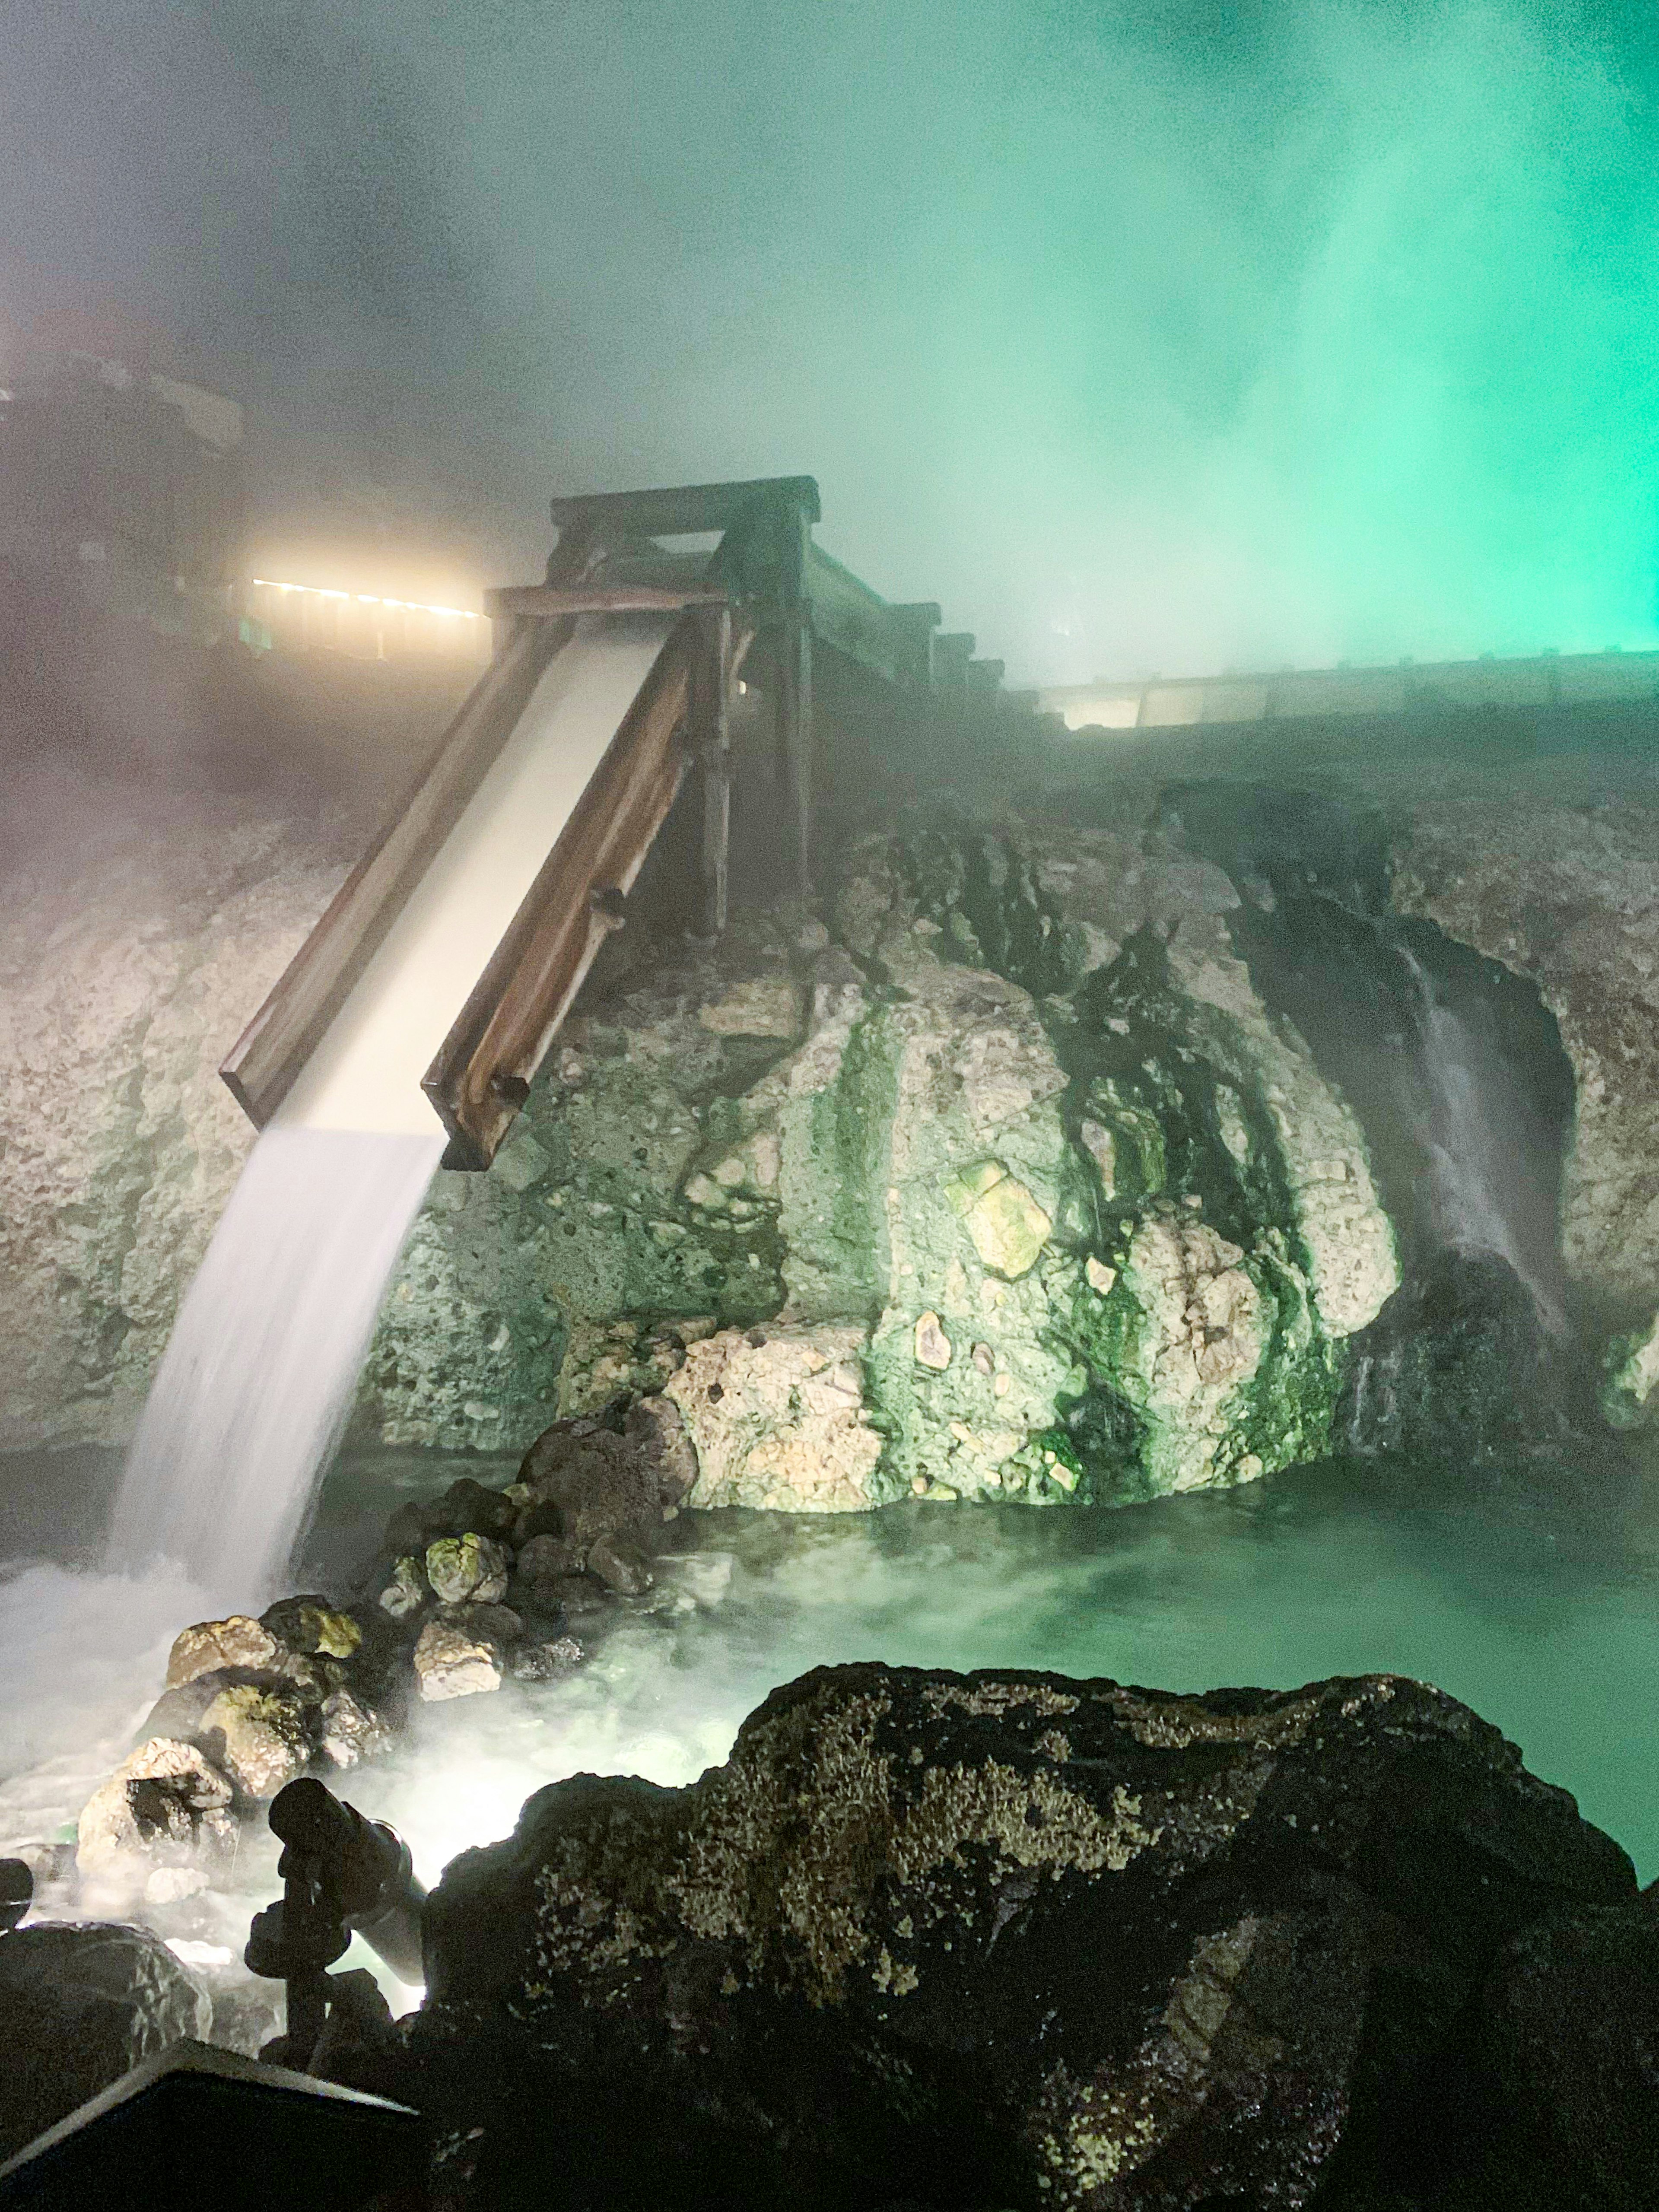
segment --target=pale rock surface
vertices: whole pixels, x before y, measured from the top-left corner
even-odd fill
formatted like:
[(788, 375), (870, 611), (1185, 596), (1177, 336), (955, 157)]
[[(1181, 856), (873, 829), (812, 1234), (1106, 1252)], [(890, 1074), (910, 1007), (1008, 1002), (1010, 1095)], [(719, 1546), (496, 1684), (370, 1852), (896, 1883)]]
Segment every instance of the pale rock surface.
[(230, 1812), (234, 1792), (229, 1778), (195, 1745), (160, 1736), (141, 1745), (93, 1795), (80, 1815), (77, 1829), (77, 1864), (84, 1877), (106, 1880), (141, 1879), (151, 1866), (216, 1862), (234, 1853), (237, 1830)]
[(697, 1507), (743, 1504), (787, 1510), (841, 1511), (866, 1510), (882, 1499), (875, 1480), (883, 1441), (866, 1419), (859, 1360), (867, 1333), (855, 1326), (793, 1325), (745, 1332), (725, 1330), (693, 1346), (665, 1392), (680, 1409), (697, 1453), (699, 1473), (686, 1503)]
[(413, 1652), (413, 1664), (421, 1698), (430, 1703), (498, 1690), (502, 1678), (504, 1655), (501, 1643), (483, 1631), (477, 1622), (446, 1613), (436, 1616), (423, 1626)]

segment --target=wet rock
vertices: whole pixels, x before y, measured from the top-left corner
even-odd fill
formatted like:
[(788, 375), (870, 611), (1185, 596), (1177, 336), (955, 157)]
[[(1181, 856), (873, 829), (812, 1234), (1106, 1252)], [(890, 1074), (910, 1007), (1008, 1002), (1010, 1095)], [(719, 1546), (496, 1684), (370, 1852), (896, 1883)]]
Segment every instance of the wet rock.
[(556, 1515), (559, 1534), (535, 1537), (538, 1575), (557, 1574), (586, 1564), (596, 1543), (617, 1537), (643, 1544), (661, 1522), (663, 1510), (683, 1496), (686, 1450), (678, 1408), (646, 1414), (632, 1409), (621, 1432), (596, 1419), (565, 1419), (544, 1431), (526, 1457), (520, 1476), (538, 1504)]
[(182, 1631), (175, 1639), (169, 1656), (166, 1680), (170, 1688), (206, 1674), (235, 1667), (259, 1670), (275, 1668), (283, 1655), (283, 1641), (263, 1621), (246, 1615), (233, 1615), (222, 1620), (197, 1624)]
[(425, 1513), (428, 1529), (459, 1536), (470, 1533), (499, 1538), (510, 1533), (518, 1509), (514, 1500), (468, 1476), (456, 1480)]
[(1536, 2175), (1553, 2177), (1552, 2212), (1632, 2212), (1651, 2206), (1659, 2171), (1659, 1912), (1646, 1900), (1542, 1922), (1517, 1936), (1503, 1952), (1481, 1993), (1469, 2057), (1482, 2106), (1480, 2136), (1492, 2146), (1483, 2163), (1508, 2181), (1510, 2203), (1525, 2203)]
[(211, 2002), (160, 1937), (148, 1929), (116, 1924), (43, 1923), (20, 1929), (0, 1942), (0, 2046), (7, 2056), (0, 2069), (0, 2162), (138, 2064), (186, 2037), (206, 2040), (212, 2029)]
[(197, 1730), (216, 1765), (250, 1798), (266, 1801), (304, 1771), (311, 1757), (315, 1740), (304, 1705), (293, 1692), (244, 1683), (222, 1690), (202, 1714)]
[(497, 1690), (501, 1683), (506, 1645), (468, 1613), (484, 1613), (486, 1607), (464, 1608), (460, 1616), (447, 1612), (428, 1620), (414, 1648), (413, 1663), (420, 1696), (424, 1701), (434, 1702)]
[(395, 1734), (389, 1718), (346, 1689), (333, 1692), (324, 1702), (320, 1711), (319, 1750), (336, 1767), (345, 1770), (378, 1757), (391, 1747)]
[[(428, 1909), (428, 2002), (410, 2039), (430, 2112), (471, 2130), (477, 2203), (550, 2154), (547, 2115), (579, 2102), (603, 2202), (702, 2202), (711, 2170), (736, 2203), (1037, 2204), (1139, 2212), (1226, 2202), (1303, 2204), (1328, 2181), (1335, 2203), (1413, 2203), (1398, 2160), (1409, 2152), (1424, 2202), (1571, 2203), (1579, 2127), (1616, 2136), (1635, 2111), (1653, 1971), (1647, 1950), (1598, 1926), (1639, 1911), (1630, 1861), (1474, 1713), (1426, 1686), (1384, 1675), (1188, 1697), (1023, 1672), (960, 1676), (860, 1665), (822, 1669), (777, 1692), (743, 1725), (729, 1762), (685, 1790), (584, 1776), (538, 1792), (509, 1841), (453, 1861)], [(1571, 2060), (1572, 2021), (1552, 2026), (1553, 1990), (1578, 1990), (1589, 2027), (1595, 1990), (1615, 2014), (1627, 1974), (1637, 2025), (1607, 2028), (1620, 2052), (1607, 2102), (1542, 2142), (1538, 2172), (1557, 2194), (1452, 2197), (1448, 2103), (1475, 2094), (1465, 2041), (1482, 1992), (1510, 1990), (1524, 1961), (1525, 1999), (1504, 1999), (1528, 2084)], [(1599, 1930), (1517, 1950), (1517, 1937), (1567, 1916)], [(1587, 2100), (1598, 2067), (1592, 2054), (1577, 2074)]]
[(380, 1591), (376, 1602), (394, 1620), (404, 1620), (422, 1612), (430, 1601), (432, 1595), (425, 1578), (422, 1559), (407, 1554), (394, 1560), (389, 1581)]
[(295, 1653), (345, 1662), (355, 1656), (362, 1642), (362, 1629), (349, 1613), (331, 1607), (325, 1598), (311, 1595), (284, 1598), (266, 1610), (259, 1622), (279, 1643)]
[(866, 1416), (859, 1353), (869, 1339), (860, 1326), (771, 1326), (763, 1332), (723, 1331), (689, 1348), (684, 1365), (665, 1390), (682, 1413), (696, 1454), (699, 1473), (686, 1503), (696, 1508), (741, 1504), (775, 1510), (836, 1511), (866, 1510), (879, 1498), (874, 1479), (882, 1452), (882, 1437)]
[(539, 1642), (527, 1642), (516, 1648), (512, 1659), (512, 1672), (516, 1680), (534, 1684), (560, 1679), (581, 1664), (586, 1656), (582, 1645), (575, 1638), (565, 1635)]
[(237, 1832), (230, 1810), (234, 1792), (229, 1778), (195, 1744), (159, 1736), (139, 1746), (88, 1801), (77, 1822), (77, 1864), (83, 1875), (122, 1877), (151, 1866), (214, 1862), (233, 1852)]
[(508, 1555), (501, 1547), (488, 1538), (470, 1533), (440, 1540), (428, 1547), (425, 1559), (426, 1576), (434, 1594), (442, 1603), (455, 1604), (470, 1601), (492, 1605), (506, 1595), (509, 1566)]
[(1604, 1419), (1616, 1429), (1633, 1429), (1649, 1425), (1659, 1415), (1659, 1316), (1658, 1313), (1647, 1326), (1616, 1335), (1608, 1344), (1604, 1357), (1600, 1404)]
[(584, 1564), (582, 1548), (575, 1540), (552, 1534), (535, 1535), (518, 1551), (515, 1564), (517, 1574), (529, 1585), (545, 1585), (579, 1573)]
[(430, 1526), (428, 1511), (414, 1501), (406, 1501), (389, 1516), (386, 1528), (385, 1548), (393, 1557), (423, 1556), (426, 1547), (434, 1531)]
[(623, 1537), (602, 1537), (589, 1552), (587, 1570), (616, 1595), (630, 1597), (642, 1595), (653, 1587), (654, 1577), (642, 1552)]

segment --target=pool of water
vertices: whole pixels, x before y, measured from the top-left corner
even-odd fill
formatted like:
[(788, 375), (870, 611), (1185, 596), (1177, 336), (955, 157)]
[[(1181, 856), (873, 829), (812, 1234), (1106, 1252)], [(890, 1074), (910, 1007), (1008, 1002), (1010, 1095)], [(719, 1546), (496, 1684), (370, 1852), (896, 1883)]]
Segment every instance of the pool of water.
[[(1649, 1477), (1615, 1505), (1553, 1510), (1500, 1500), (1451, 1504), (1334, 1468), (1118, 1512), (903, 1504), (877, 1516), (802, 1519), (736, 1511), (683, 1516), (670, 1529), (657, 1590), (606, 1629), (584, 1671), (561, 1685), (422, 1709), (398, 1759), (353, 1779), (357, 1802), (404, 1828), (428, 1879), (456, 1848), (506, 1830), (529, 1790), (573, 1771), (630, 1771), (678, 1784), (724, 1758), (740, 1721), (774, 1686), (819, 1664), (862, 1658), (933, 1668), (1033, 1667), (1186, 1691), (1238, 1683), (1289, 1688), (1330, 1674), (1388, 1670), (1431, 1681), (1465, 1701), (1518, 1743), (1533, 1771), (1573, 1791), (1585, 1815), (1623, 1843), (1648, 1881), (1659, 1875), (1659, 1485)], [(338, 1470), (327, 1506), (337, 1528), (349, 1524), (354, 1503), (408, 1484), (416, 1469), (385, 1457), (373, 1467)]]
[[(738, 1511), (683, 1515), (668, 1528), (652, 1595), (577, 1625), (591, 1645), (587, 1664), (563, 1681), (418, 1708), (393, 1757), (341, 1778), (343, 1795), (405, 1832), (428, 1884), (458, 1850), (506, 1834), (531, 1790), (574, 1771), (627, 1771), (681, 1784), (725, 1757), (739, 1723), (773, 1686), (819, 1664), (857, 1659), (956, 1668), (1018, 1665), (1188, 1691), (1236, 1683), (1289, 1687), (1331, 1674), (1388, 1670), (1436, 1682), (1516, 1741), (1534, 1772), (1572, 1791), (1584, 1814), (1629, 1850), (1645, 1881), (1659, 1871), (1659, 1468), (1618, 1498), (1546, 1507), (1498, 1497), (1452, 1503), (1409, 1484), (1331, 1468), (1303, 1470), (1229, 1493), (1174, 1498), (1124, 1512), (906, 1504), (876, 1516), (805, 1519)], [(0, 1568), (0, 1672), (11, 1692), (0, 1713), (0, 1852), (62, 1833), (131, 1741), (160, 1686), (171, 1635), (198, 1613), (195, 1592), (177, 1577), (123, 1580), (98, 1571), (85, 1540), (52, 1550), (33, 1529), (28, 1553)], [(501, 1482), (512, 1462), (384, 1451), (347, 1458), (329, 1478), (297, 1584), (337, 1591), (370, 1559), (383, 1516), (405, 1495), (433, 1495), (462, 1470)], [(234, 1976), (250, 1908), (276, 1894), (270, 1839), (252, 1836), (228, 1887), (155, 1923)]]

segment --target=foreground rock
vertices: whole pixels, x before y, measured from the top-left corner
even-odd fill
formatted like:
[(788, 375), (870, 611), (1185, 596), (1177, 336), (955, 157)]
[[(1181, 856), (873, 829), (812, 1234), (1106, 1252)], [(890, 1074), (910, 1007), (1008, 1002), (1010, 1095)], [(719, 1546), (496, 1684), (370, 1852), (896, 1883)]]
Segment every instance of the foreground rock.
[(448, 2129), (445, 2184), (462, 2203), (527, 2208), (555, 2171), (568, 2205), (1073, 2206), (1112, 2212), (1233, 2203), (1381, 2208), (1645, 2204), (1659, 2005), (1650, 1971), (1652, 1917), (1625, 1855), (1474, 1713), (1426, 1685), (1382, 1675), (1191, 1698), (1023, 1672), (959, 1676), (858, 1666), (820, 1670), (775, 1692), (743, 1727), (729, 1762), (684, 1790), (581, 1776), (532, 1796), (511, 1840), (455, 1861), (429, 1905), (429, 1998), (388, 2075)]
[(0, 1941), (0, 2163), (134, 2066), (187, 2037), (206, 2039), (211, 2027), (211, 2002), (161, 1939), (147, 1929), (112, 1924), (46, 1923), (19, 1929)]

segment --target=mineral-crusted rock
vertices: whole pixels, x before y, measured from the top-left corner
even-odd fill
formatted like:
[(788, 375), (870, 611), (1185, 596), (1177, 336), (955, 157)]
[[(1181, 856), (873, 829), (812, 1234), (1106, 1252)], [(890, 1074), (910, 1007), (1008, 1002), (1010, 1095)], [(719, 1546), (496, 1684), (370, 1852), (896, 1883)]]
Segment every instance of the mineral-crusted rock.
[(77, 1830), (77, 1863), (83, 1875), (122, 1877), (150, 1866), (215, 1861), (234, 1850), (236, 1830), (229, 1811), (234, 1794), (230, 1780), (195, 1744), (159, 1736), (143, 1743), (94, 1794), (80, 1814)]
[[(410, 2039), (428, 2111), (467, 2136), (476, 2202), (512, 2202), (512, 2179), (559, 2157), (561, 2112), (581, 2111), (585, 2170), (605, 2177), (594, 2203), (705, 2202), (711, 2174), (733, 2202), (1066, 2205), (1113, 2212), (1237, 2201), (1301, 2205), (1340, 2164), (1355, 2203), (1438, 2201), (1458, 2136), (1441, 2118), (1474, 2091), (1465, 2042), (1480, 1993), (1501, 1987), (1520, 1931), (1558, 1916), (1635, 1907), (1631, 1863), (1486, 1723), (1428, 1686), (1387, 1675), (1191, 1697), (1023, 1672), (952, 1675), (866, 1665), (823, 1669), (775, 1692), (742, 1727), (729, 1761), (684, 1790), (581, 1776), (532, 1796), (512, 1839), (453, 1861), (428, 1908), (428, 2002)], [(1547, 2015), (1547, 1972), (1536, 1970), (1511, 2042), (1534, 2083), (1571, 2057)], [(1576, 2140), (1546, 2145), (1540, 2172), (1569, 2202)], [(1633, 2101), (1622, 2078), (1606, 2112), (1574, 2113), (1569, 2128), (1622, 2123)], [(1640, 2030), (1615, 2044), (1628, 2075)]]
[(251, 1798), (267, 1801), (302, 1771), (311, 1758), (314, 1740), (304, 1706), (294, 1692), (245, 1683), (222, 1689), (202, 1715), (197, 1731), (216, 1763)]
[[(1243, 1425), (1231, 1418), (1237, 1393), (1254, 1378), (1268, 1348), (1273, 1317), (1243, 1263), (1244, 1252), (1195, 1217), (1171, 1212), (1149, 1214), (1136, 1226), (1112, 1291), (1122, 1332), (1113, 1373), (1118, 1388), (1146, 1423), (1144, 1465), (1156, 1490), (1175, 1492), (1200, 1486), (1236, 1468), (1244, 1440)], [(1233, 1445), (1232, 1464), (1217, 1459)]]
[(881, 1499), (873, 1482), (883, 1442), (866, 1417), (859, 1354), (868, 1337), (860, 1327), (775, 1326), (748, 1332), (726, 1330), (689, 1348), (685, 1362), (665, 1392), (681, 1411), (696, 1453), (699, 1473), (687, 1502), (697, 1508), (738, 1504), (788, 1510), (863, 1510)]
[(507, 1594), (510, 1556), (491, 1539), (470, 1534), (440, 1540), (428, 1547), (425, 1558), (426, 1577), (440, 1602), (453, 1605), (471, 1601), (484, 1604), (496, 1603)]
[(0, 2163), (140, 2063), (186, 2037), (206, 2040), (212, 2029), (212, 2003), (161, 1937), (147, 1928), (106, 1923), (38, 1923), (16, 1930), (0, 1942), (0, 2045), (8, 2056), (0, 2069)]
[(1053, 1229), (1052, 1220), (1027, 1188), (994, 1159), (975, 1164), (951, 1176), (945, 1187), (947, 1201), (962, 1218), (980, 1261), (987, 1268), (1009, 1280), (1018, 1279), (1034, 1266)]
[(465, 1615), (483, 1608), (462, 1608), (459, 1615), (442, 1613), (427, 1622), (416, 1644), (412, 1660), (421, 1698), (429, 1703), (499, 1689), (505, 1662), (502, 1641), (488, 1634)]
[(183, 1630), (175, 1639), (169, 1656), (166, 1680), (169, 1687), (183, 1685), (198, 1676), (234, 1667), (263, 1670), (275, 1668), (282, 1656), (282, 1640), (262, 1621), (246, 1615), (234, 1615), (220, 1620), (200, 1623)]
[(1570, 1281), (1596, 1304), (1624, 1307), (1623, 1327), (1651, 1312), (1659, 1284), (1659, 1161), (1652, 1140), (1652, 1100), (1659, 1092), (1659, 854), (1653, 805), (1646, 792), (1585, 805), (1530, 791), (1492, 798), (1427, 798), (1415, 805), (1391, 884), (1397, 909), (1432, 920), (1445, 933), (1532, 981), (1555, 1020), (1575, 1078), (1576, 1103), (1561, 1194), (1561, 1252)]
[(362, 1644), (362, 1630), (350, 1614), (330, 1606), (326, 1599), (313, 1595), (282, 1599), (261, 1615), (261, 1625), (291, 1651), (344, 1662), (351, 1659)]
[(1626, 1429), (1646, 1425), (1659, 1410), (1659, 1318), (1658, 1313), (1648, 1326), (1614, 1337), (1607, 1348), (1600, 1401), (1604, 1418), (1615, 1428)]

